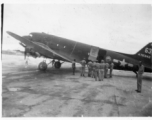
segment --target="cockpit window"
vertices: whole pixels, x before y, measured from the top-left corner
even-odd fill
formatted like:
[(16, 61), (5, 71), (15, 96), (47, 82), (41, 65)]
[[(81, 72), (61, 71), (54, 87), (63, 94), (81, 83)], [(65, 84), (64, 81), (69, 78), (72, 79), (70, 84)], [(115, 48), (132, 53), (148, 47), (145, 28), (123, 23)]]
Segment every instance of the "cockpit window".
[(28, 35), (31, 37), (34, 35), (30, 34)]

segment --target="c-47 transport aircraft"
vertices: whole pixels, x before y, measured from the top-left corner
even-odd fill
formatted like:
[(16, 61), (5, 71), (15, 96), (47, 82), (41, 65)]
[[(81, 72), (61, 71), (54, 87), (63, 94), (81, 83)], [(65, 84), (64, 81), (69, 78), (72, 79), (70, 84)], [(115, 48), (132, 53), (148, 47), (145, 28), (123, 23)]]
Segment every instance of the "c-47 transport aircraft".
[[(25, 58), (27, 53), (36, 58), (42, 56), (46, 58), (54, 59), (68, 62), (72, 62), (76, 58), (76, 62), (80, 63), (81, 60), (85, 58), (87, 61), (92, 60), (92, 61), (97, 60), (100, 62), (102, 59), (109, 62), (113, 62), (114, 64), (114, 69), (132, 71), (136, 73), (138, 71), (138, 67), (139, 61), (142, 61), (144, 66), (145, 66), (145, 72), (152, 72), (152, 43), (149, 43), (140, 50), (135, 54), (127, 54), (104, 49), (97, 47), (78, 42), (55, 36), (44, 33), (37, 33), (35, 32), (31, 33), (27, 36), (20, 36), (11, 32), (7, 32), (9, 35), (20, 41), (20, 43), (25, 49)], [(39, 65), (39, 70), (45, 70), (47, 69), (47, 65), (46, 63), (42, 61)], [(62, 62), (58, 61), (54, 63), (55, 68), (59, 68), (61, 67), (61, 63)]]

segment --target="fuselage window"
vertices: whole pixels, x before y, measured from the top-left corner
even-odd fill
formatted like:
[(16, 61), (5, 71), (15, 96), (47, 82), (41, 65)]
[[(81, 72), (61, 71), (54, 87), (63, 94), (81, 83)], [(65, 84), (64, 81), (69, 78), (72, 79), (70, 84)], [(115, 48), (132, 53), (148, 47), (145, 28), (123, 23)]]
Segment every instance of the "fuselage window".
[(63, 47), (66, 48), (66, 46)]
[(56, 45), (59, 46), (59, 44)]

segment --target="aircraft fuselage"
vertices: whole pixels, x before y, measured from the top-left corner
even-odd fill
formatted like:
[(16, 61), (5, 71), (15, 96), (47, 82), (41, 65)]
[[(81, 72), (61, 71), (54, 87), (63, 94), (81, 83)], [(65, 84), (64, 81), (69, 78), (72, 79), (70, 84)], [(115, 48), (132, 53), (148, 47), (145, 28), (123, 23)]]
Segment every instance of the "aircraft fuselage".
[[(56, 53), (60, 54), (66, 58), (67, 58), (72, 61), (74, 58), (78, 62), (85, 58), (87, 60), (92, 60), (96, 59), (100, 62), (102, 59), (105, 60), (109, 60), (113, 62), (114, 64), (114, 69), (123, 70), (133, 71), (137, 71), (138, 69), (138, 65), (139, 61), (143, 61), (143, 62), (145, 66), (145, 72), (152, 72), (151, 59), (151, 52), (150, 50), (149, 54), (142, 53), (138, 53), (138, 55), (131, 55), (123, 53), (116, 52), (108, 50), (93, 46), (78, 42), (55, 36), (46, 34), (44, 33), (31, 33), (30, 36), (24, 36), (24, 38), (28, 39), (38, 44), (42, 44), (47, 46), (51, 49), (55, 51)], [(62, 60), (62, 58), (58, 58), (60, 57), (54, 55), (53, 58)], [(145, 59), (144, 57), (138, 56), (140, 54), (144, 54), (147, 58)], [(52, 58), (50, 54), (50, 57), (49, 55), (45, 57), (49, 57)], [(151, 47), (147, 49), (149, 49), (151, 50)], [(43, 54), (43, 53), (44, 52), (40, 53)], [(148, 48), (144, 48), (146, 49)]]

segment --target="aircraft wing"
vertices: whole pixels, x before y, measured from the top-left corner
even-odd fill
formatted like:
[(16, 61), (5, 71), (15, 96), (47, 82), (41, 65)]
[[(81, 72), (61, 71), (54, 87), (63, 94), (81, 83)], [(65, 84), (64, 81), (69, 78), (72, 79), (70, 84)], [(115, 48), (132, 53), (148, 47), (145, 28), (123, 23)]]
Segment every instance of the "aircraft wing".
[(33, 42), (22, 37), (13, 33), (8, 31), (7, 33), (11, 36), (18, 40), (22, 43), (26, 45), (27, 47), (31, 48), (36, 52), (37, 52), (42, 56), (44, 56), (48, 58), (52, 58), (54, 54), (56, 57), (57, 59), (58, 57), (58, 59), (70, 62), (73, 61), (69, 59), (58, 53), (50, 48), (46, 45), (42, 43)]
[(62, 58), (67, 61), (71, 62), (73, 61), (69, 59), (58, 53), (50, 48), (46, 45), (41, 43), (34, 42), (34, 44), (35, 44), (48, 51), (51, 53), (52, 53), (57, 56)]
[(18, 50), (13, 50), (18, 53), (24, 54), (24, 51)]

